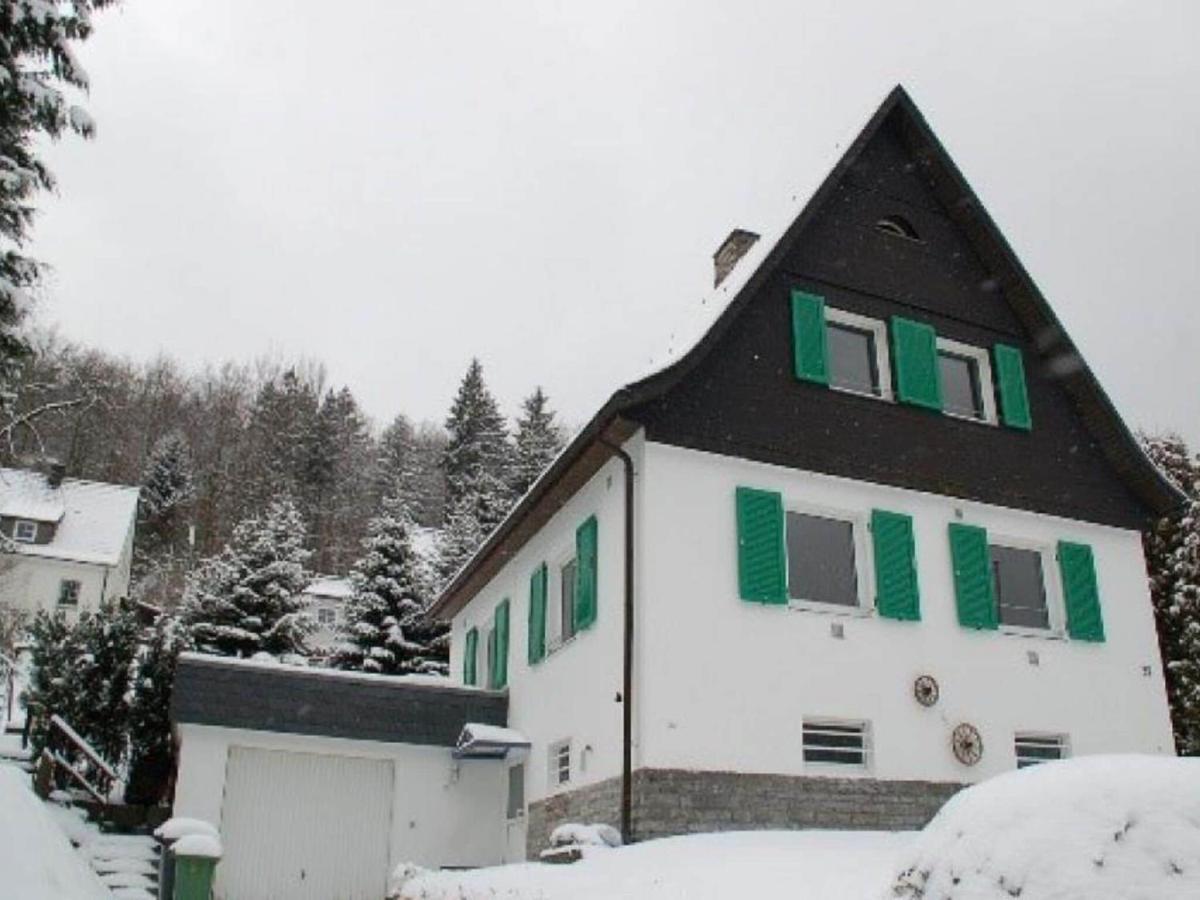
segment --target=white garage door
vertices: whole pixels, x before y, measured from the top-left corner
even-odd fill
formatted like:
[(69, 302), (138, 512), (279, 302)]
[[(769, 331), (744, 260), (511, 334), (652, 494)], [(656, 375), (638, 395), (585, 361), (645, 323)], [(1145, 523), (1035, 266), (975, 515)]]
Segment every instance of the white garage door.
[(217, 869), (217, 900), (378, 900), (385, 895), (393, 792), (393, 766), (392, 761), (235, 747), (229, 750), (220, 830), (225, 854)]

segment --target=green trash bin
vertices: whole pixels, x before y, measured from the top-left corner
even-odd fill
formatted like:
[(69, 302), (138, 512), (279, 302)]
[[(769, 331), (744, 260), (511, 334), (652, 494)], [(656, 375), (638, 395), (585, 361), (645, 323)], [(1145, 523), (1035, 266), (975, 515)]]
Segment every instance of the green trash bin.
[(219, 839), (210, 835), (194, 834), (180, 838), (169, 850), (175, 856), (174, 889), (174, 900), (210, 900), (216, 866), (221, 857), (222, 851)]

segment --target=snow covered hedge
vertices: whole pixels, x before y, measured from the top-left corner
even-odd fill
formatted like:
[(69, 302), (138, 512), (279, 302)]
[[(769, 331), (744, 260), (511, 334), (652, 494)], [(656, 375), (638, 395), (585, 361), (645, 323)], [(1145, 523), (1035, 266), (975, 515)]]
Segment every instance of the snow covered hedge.
[(1200, 760), (1142, 756), (1097, 756), (1041, 765), (1002, 775), (965, 790), (949, 801), (903, 855), (900, 872), (886, 897), (907, 900), (1178, 900), (1200, 898)]

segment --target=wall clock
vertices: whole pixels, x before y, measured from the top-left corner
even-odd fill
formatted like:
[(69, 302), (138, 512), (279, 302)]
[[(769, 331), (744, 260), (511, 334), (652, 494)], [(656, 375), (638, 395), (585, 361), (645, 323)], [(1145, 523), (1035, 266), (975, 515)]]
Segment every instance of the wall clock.
[(918, 703), (925, 707), (931, 707), (937, 703), (940, 696), (940, 689), (938, 683), (934, 677), (929, 675), (921, 675), (914, 681), (913, 690), (914, 696)]
[(972, 766), (979, 762), (983, 754), (983, 743), (981, 735), (976, 727), (968, 723), (961, 723), (952, 731), (951, 742), (952, 750), (957, 760), (964, 765)]

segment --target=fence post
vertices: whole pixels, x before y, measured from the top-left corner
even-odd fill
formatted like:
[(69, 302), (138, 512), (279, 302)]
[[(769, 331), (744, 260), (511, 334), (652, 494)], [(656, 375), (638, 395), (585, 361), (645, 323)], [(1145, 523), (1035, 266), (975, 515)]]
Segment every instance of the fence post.
[(175, 859), (174, 886), (174, 900), (210, 900), (216, 867), (222, 855), (222, 850), (219, 839), (210, 835), (192, 833), (181, 838), (169, 849)]

